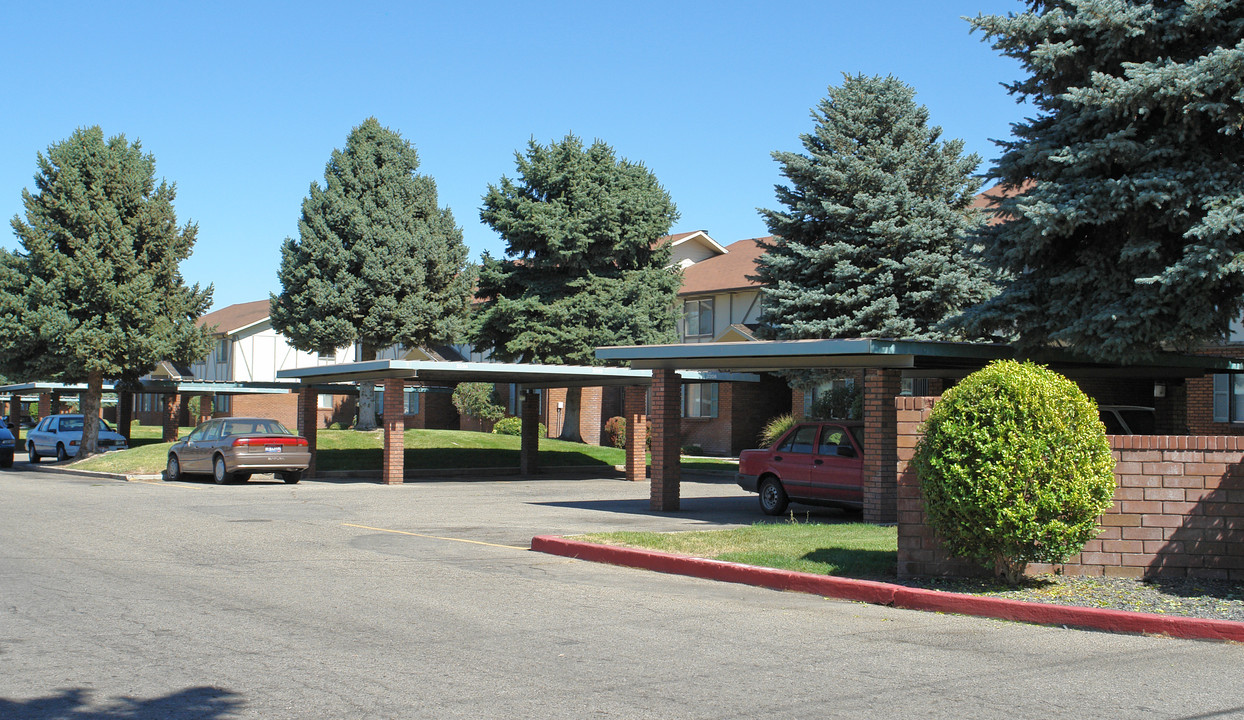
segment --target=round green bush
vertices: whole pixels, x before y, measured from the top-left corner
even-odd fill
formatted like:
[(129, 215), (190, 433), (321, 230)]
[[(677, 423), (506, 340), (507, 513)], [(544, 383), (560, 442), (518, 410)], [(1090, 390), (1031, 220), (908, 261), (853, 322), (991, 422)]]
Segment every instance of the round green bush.
[[(520, 436), (522, 433), (522, 422), (520, 417), (510, 416), (502, 419), (496, 422), (493, 427), (492, 432), (496, 434)], [(538, 426), (538, 437), (545, 437), (547, 434), (547, 428), (542, 422)]]
[(1112, 505), (1115, 485), (1113, 456), (1095, 403), (1071, 381), (1040, 365), (999, 360), (969, 376), (945, 394), (931, 412), (911, 464), (920, 478), (927, 520), (951, 553), (981, 562), (1015, 585), (1029, 562), (1059, 563), (1081, 551), (1085, 543), (1097, 535), (1097, 518)]

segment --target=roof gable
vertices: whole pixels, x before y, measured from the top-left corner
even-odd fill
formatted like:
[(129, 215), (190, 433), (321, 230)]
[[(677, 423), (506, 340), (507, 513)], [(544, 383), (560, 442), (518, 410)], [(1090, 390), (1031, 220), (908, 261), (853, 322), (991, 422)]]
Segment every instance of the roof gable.
[(261, 300), (230, 305), (202, 316), (197, 322), (200, 327), (209, 328), (215, 326), (214, 335), (226, 335), (255, 324), (268, 318), (270, 314), (270, 300)]
[(683, 269), (683, 284), (679, 292), (679, 296), (711, 294), (717, 292), (748, 290), (755, 290), (761, 288), (761, 283), (747, 277), (756, 273), (755, 262), (766, 251), (760, 243), (773, 240), (773, 235), (764, 237), (740, 240), (725, 247), (725, 253), (691, 265)]

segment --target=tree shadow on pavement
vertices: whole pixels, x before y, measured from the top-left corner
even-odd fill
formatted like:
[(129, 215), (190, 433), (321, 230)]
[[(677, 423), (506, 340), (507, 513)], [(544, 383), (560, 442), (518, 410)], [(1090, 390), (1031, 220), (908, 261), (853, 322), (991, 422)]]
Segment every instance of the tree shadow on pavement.
[(0, 717), (9, 720), (176, 720), (184, 718), (207, 720), (221, 719), (233, 716), (244, 707), (245, 703), (239, 694), (216, 687), (192, 687), (161, 697), (147, 699), (119, 697), (97, 702), (92, 698), (92, 690), (84, 688), (64, 689), (50, 696), (25, 700), (11, 700), (0, 697)]

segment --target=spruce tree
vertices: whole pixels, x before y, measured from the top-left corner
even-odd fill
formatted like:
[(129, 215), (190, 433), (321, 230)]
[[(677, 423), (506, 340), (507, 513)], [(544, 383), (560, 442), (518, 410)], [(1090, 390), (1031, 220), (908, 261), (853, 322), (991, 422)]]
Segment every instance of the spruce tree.
[(8, 378), (87, 383), (82, 403), (85, 425), (79, 457), (96, 453), (103, 379), (133, 379), (150, 372), (161, 359), (186, 364), (208, 353), (209, 338), (196, 322), (211, 303), (212, 287), (186, 286), (178, 266), (191, 255), (198, 228), (192, 223), (178, 227), (173, 206), (175, 186), (155, 180), (155, 159), (122, 135), (105, 140), (100, 127), (80, 129), (39, 156), (34, 192), (23, 191), (25, 221), (15, 215), (11, 224), (22, 248), (0, 255), (0, 366)]
[[(356, 342), (361, 345), (361, 360), (374, 360), (377, 350), (397, 343), (411, 348), (463, 337), (475, 271), (467, 262), (468, 251), (450, 210), (438, 207), (435, 180), (416, 173), (419, 164), (415, 148), (397, 132), (381, 126), (375, 118), (369, 118), (349, 133), (344, 150), (334, 150), (326, 167), (324, 188), (313, 182), (302, 207), (298, 241), (288, 237), (283, 244), (279, 277), (283, 291), (272, 299), (271, 317), (274, 328), (289, 337), (294, 348), (326, 354)], [(375, 428), (374, 388), (370, 382), (361, 384), (358, 429)]]
[(506, 260), (485, 254), (477, 296), (484, 301), (474, 324), (474, 345), (499, 360), (544, 363), (598, 364), (593, 352), (597, 346), (664, 343), (676, 341), (675, 301), (681, 278), (669, 265), (671, 250), (655, 241), (667, 233), (679, 215), (669, 195), (644, 165), (616, 158), (613, 149), (599, 139), (586, 149), (580, 139), (570, 134), (560, 142), (542, 146), (531, 140), (525, 155), (516, 152), (518, 180), (503, 177), (498, 185), (490, 185), (483, 199), (482, 220), (498, 232), (507, 243)]
[(999, 143), (1004, 153), (991, 173), (1012, 191), (996, 208), (1007, 221), (990, 229), (985, 237), (987, 259), (1015, 277), (1003, 293), (964, 317), (967, 327), (1015, 338), (1020, 346), (1068, 345), (1099, 360), (1128, 362), (1144, 359), (1160, 349), (1188, 349), (1222, 337), (1244, 308), (1244, 8), (1239, 0), (1187, 2), (1171, 0), (1059, 1), (1029, 0), (1027, 12), (1013, 16), (981, 16), (971, 21), (999, 51), (1019, 61), (1028, 75), (1007, 88), (1036, 109), (1036, 116), (1014, 126), (1014, 140)]
[(812, 112), (815, 130), (800, 137), (806, 153), (773, 152), (789, 185), (775, 187), (782, 210), (760, 210), (773, 237), (758, 260), (756, 277), (762, 282), (764, 335), (780, 339), (878, 337), (934, 340), (959, 338), (941, 327), (942, 321), (994, 292), (990, 277), (969, 252), (967, 237), (983, 220), (970, 206), (981, 182), (972, 175), (980, 158), (963, 154), (963, 141), (941, 139), (941, 128), (928, 126), (928, 110), (914, 102), (915, 90), (893, 77), (845, 76), (841, 86), (829, 86), (827, 95)]

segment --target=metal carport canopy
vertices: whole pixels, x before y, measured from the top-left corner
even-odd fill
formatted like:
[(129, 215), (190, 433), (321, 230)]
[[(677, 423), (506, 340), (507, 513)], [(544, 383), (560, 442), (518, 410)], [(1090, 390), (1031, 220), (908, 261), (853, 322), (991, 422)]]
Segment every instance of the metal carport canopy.
[[(447, 385), (462, 382), (514, 383), (525, 388), (542, 388), (651, 385), (651, 373), (641, 370), (614, 367), (511, 363), (396, 360), (388, 359), (282, 370), (277, 373), (278, 378), (300, 379), (304, 382), (329, 383), (400, 378)], [(756, 374), (725, 372), (691, 372), (684, 375), (685, 382), (757, 382), (760, 378)]]
[(882, 368), (900, 370), (907, 377), (934, 376), (951, 377), (964, 375), (998, 359), (1032, 360), (1064, 373), (1077, 376), (1194, 377), (1210, 372), (1244, 372), (1244, 362), (1233, 358), (1160, 352), (1150, 361), (1133, 364), (1114, 364), (1097, 362), (1059, 348), (1048, 348), (1032, 353), (1022, 353), (1006, 344), (870, 339), (827, 339), (602, 347), (596, 350), (596, 357), (609, 361), (628, 361), (634, 369), (719, 370), (741, 372), (757, 372), (810, 368), (838, 368), (845, 369)]

